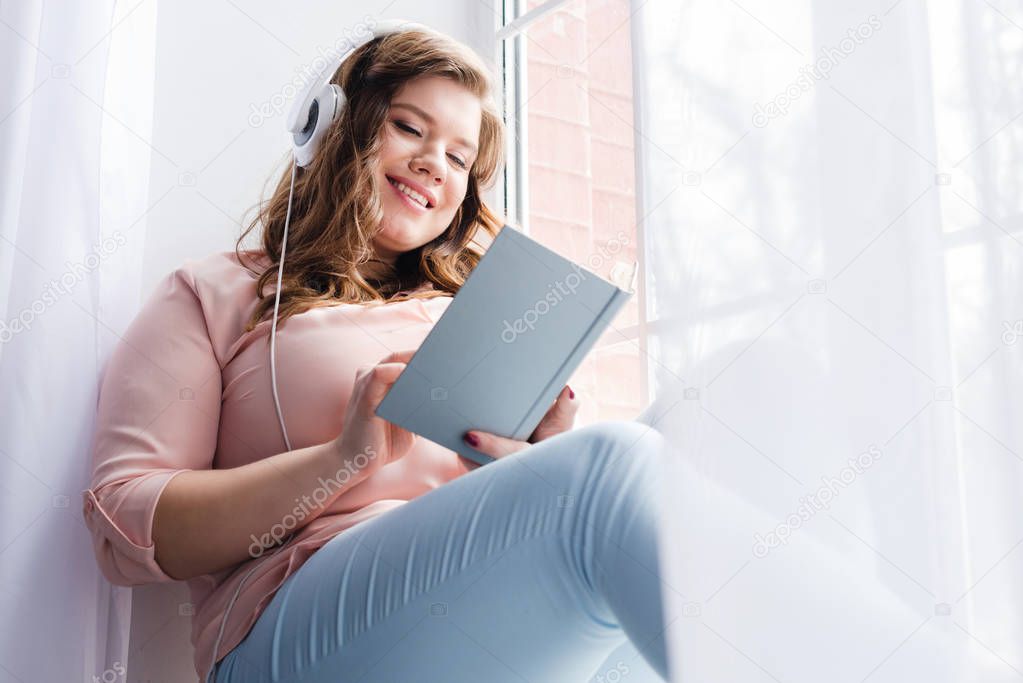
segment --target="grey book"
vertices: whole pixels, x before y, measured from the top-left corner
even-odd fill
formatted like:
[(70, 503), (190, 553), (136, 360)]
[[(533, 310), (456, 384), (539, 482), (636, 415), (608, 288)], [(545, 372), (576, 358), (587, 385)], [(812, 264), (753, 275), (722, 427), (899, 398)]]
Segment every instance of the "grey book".
[(503, 227), (375, 411), (378, 416), (483, 465), (495, 460), (464, 443), (464, 432), (474, 429), (526, 441), (578, 366), (632, 294), (635, 267), (633, 263), (627, 291), (553, 251), (507, 225)]

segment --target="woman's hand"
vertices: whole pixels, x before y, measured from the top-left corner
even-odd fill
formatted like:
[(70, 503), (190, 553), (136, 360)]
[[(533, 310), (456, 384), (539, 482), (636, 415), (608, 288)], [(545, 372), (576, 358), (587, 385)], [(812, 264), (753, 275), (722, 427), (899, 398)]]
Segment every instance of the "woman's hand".
[[(478, 430), (471, 430), (462, 438), (477, 451), (498, 459), (558, 434), (572, 429), (579, 406), (579, 403), (570, 387), (566, 385), (540, 422), (526, 441), (521, 441)], [(469, 466), (474, 467), (479, 466), (474, 462)]]
[(335, 441), (337, 455), (343, 460), (352, 458), (363, 452), (369, 459), (365, 471), (368, 476), (384, 466), (405, 456), (414, 444), (418, 436), (376, 415), (375, 411), (393, 383), (405, 368), (415, 351), (411, 349), (390, 354), (374, 366), (364, 366), (357, 370), (353, 392), (348, 404), (341, 434)]

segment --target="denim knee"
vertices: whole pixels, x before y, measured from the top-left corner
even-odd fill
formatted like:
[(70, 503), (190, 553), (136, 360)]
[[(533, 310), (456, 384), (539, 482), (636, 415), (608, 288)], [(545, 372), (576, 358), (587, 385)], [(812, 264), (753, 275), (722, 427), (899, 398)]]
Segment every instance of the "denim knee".
[(626, 420), (609, 420), (595, 423), (579, 429), (580, 434), (591, 440), (593, 445), (585, 450), (587, 455), (593, 458), (604, 456), (613, 459), (621, 457), (634, 462), (655, 460), (662, 458), (665, 450), (665, 437), (654, 428), (642, 423)]
[[(567, 488), (575, 488), (584, 496), (600, 495), (601, 489), (619, 493), (623, 489), (635, 489), (644, 495), (654, 486), (663, 466), (666, 438), (655, 429), (645, 424), (626, 420), (609, 420), (595, 423), (560, 434), (556, 437), (561, 443), (553, 453), (546, 453), (541, 459), (558, 472), (548, 470), (547, 475), (557, 478), (562, 474), (562, 484)], [(553, 456), (556, 463), (549, 460)]]

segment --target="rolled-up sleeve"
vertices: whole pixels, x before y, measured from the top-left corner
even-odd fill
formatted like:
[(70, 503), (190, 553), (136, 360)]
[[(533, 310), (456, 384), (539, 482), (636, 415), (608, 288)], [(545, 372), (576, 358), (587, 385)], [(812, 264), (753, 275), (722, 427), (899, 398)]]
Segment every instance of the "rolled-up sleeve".
[(92, 472), (89, 488), (82, 492), (83, 519), (91, 534), (97, 561), (104, 576), (113, 584), (130, 586), (176, 580), (157, 564), (152, 532), (154, 514), (159, 497), (171, 478), (184, 471), (211, 468), (216, 448), (222, 389), (221, 369), (208, 333), (207, 314), (197, 293), (193, 274), (184, 265), (162, 279), (114, 348), (104, 370), (98, 397), (95, 430), (91, 446)]

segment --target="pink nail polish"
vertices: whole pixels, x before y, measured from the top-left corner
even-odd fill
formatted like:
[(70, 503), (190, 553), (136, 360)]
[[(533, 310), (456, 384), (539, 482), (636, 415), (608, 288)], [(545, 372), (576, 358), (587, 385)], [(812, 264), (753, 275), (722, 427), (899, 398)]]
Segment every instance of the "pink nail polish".
[(471, 446), (475, 448), (479, 446), (479, 438), (474, 434), (467, 432), (463, 437), (466, 442)]
[(574, 399), (575, 397), (574, 391), (569, 386), (569, 395), (570, 399)]

